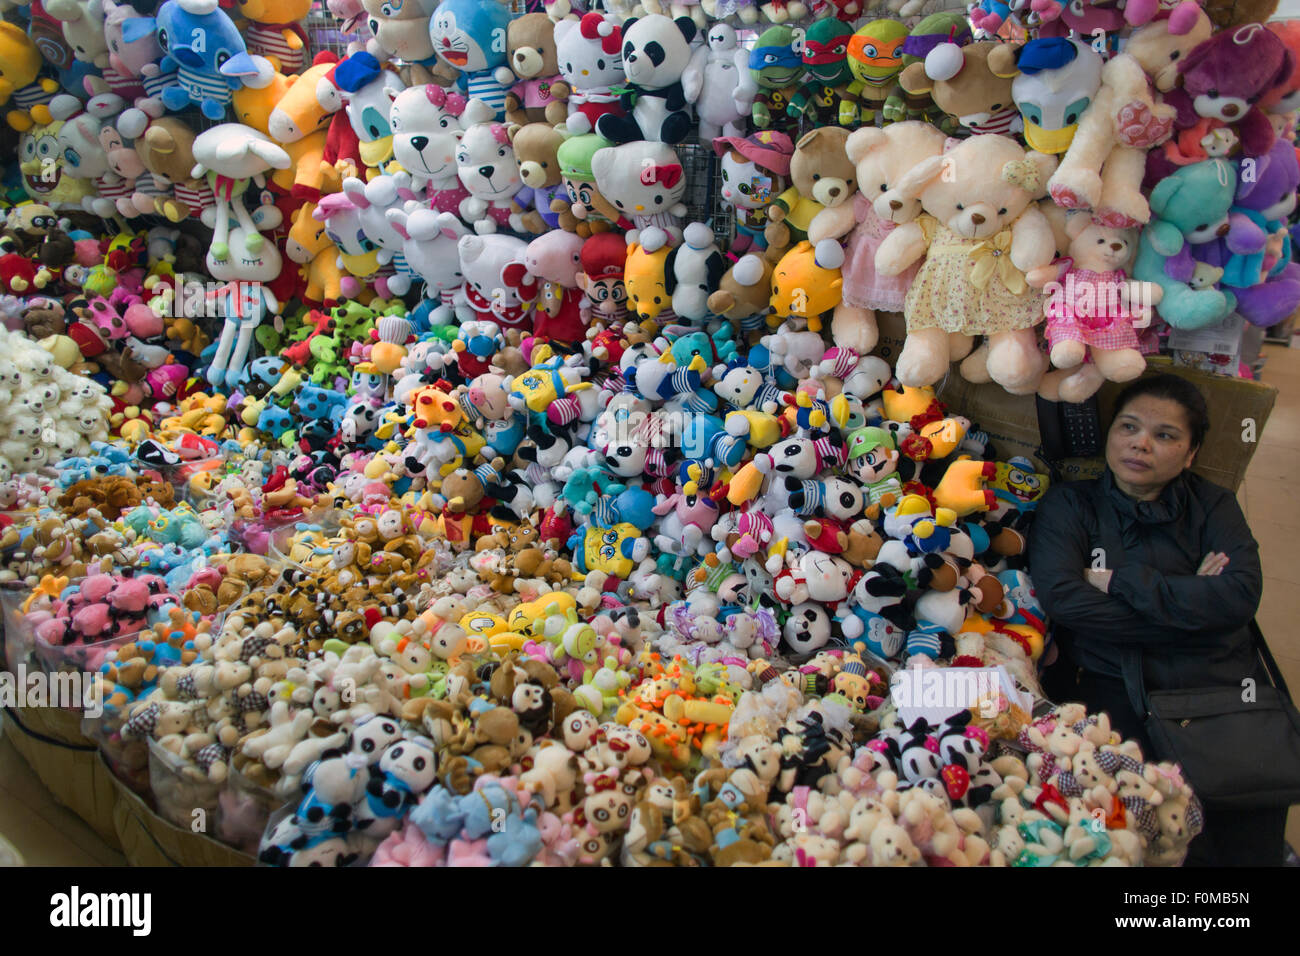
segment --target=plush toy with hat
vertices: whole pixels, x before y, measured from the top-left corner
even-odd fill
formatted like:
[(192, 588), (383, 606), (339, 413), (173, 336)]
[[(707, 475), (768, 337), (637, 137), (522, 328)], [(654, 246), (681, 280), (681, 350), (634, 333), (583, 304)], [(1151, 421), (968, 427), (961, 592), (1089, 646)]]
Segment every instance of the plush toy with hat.
[(1013, 76), (1012, 96), (1021, 114), (1025, 140), (1032, 149), (1051, 155), (1059, 155), (1068, 149), (1082, 116), (1100, 88), (1103, 63), (1102, 57), (1087, 43), (1073, 38), (1039, 38), (1018, 46), (1004, 44), (990, 54), (989, 67), (1000, 77)]
[(626, 237), (620, 232), (607, 232), (588, 237), (583, 242), (580, 253), (580, 270), (576, 276), (576, 280), (587, 296), (589, 310), (595, 319), (607, 322), (615, 322), (624, 317), (627, 311), (627, 294), (623, 282), (624, 269), (627, 257)]
[(593, 156), (614, 144), (593, 132), (569, 137), (557, 148), (557, 157), (566, 191), (570, 200), (570, 211), (578, 222), (575, 231), (585, 237), (595, 233), (607, 231), (622, 220), (622, 214), (599, 189), (593, 167)]
[(767, 211), (770, 204), (786, 191), (794, 145), (786, 134), (773, 130), (764, 130), (743, 138), (734, 136), (718, 137), (713, 142), (713, 148), (721, 158), (721, 198), (734, 210), (736, 234), (729, 251), (742, 255), (753, 246), (760, 250), (766, 248)]

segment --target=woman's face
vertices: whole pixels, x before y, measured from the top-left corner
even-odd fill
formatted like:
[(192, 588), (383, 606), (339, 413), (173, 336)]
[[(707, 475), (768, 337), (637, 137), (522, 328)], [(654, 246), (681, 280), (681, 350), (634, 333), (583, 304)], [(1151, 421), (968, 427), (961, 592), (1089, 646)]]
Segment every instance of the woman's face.
[(1194, 455), (1187, 415), (1181, 405), (1169, 399), (1143, 395), (1128, 403), (1116, 417), (1108, 434), (1106, 453), (1107, 462), (1121, 490), (1140, 500), (1154, 500), (1168, 483), (1191, 465)]

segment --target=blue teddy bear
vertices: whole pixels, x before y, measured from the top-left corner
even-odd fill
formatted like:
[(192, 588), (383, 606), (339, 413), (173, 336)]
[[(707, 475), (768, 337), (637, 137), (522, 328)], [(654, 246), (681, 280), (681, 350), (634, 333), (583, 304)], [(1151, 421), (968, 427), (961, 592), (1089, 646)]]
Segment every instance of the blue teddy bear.
[(1167, 323), (1177, 329), (1194, 330), (1210, 326), (1222, 321), (1236, 308), (1234, 293), (1197, 282), (1199, 264), (1193, 253), (1193, 246), (1207, 244), (1226, 235), (1229, 229), (1228, 215), (1234, 199), (1238, 179), (1234, 166), (1225, 160), (1214, 159), (1185, 166), (1158, 182), (1151, 194), (1150, 203), (1153, 217), (1142, 232), (1132, 276), (1137, 280), (1156, 284), (1163, 291), (1156, 310)]

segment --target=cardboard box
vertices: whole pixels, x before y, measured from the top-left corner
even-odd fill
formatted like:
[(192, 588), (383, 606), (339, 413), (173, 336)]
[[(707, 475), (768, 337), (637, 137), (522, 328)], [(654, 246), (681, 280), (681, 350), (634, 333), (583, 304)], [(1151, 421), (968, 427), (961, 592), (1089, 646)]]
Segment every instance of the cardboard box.
[(27, 762), (53, 797), (80, 817), (112, 848), (121, 849), (114, 821), (116, 790), (111, 775), (101, 760), (93, 742), (80, 735), (78, 714), (54, 708), (14, 708), (6, 711), (6, 733), (17, 751)]
[(104, 773), (112, 779), (117, 798), (113, 814), (116, 831), (123, 852), (131, 866), (249, 867), (255, 864), (253, 857), (230, 848), (203, 834), (174, 826), (155, 814), (140, 796), (110, 775), (105, 765)]
[[(1277, 398), (1277, 388), (1259, 382), (1226, 377), (1173, 365), (1166, 356), (1149, 358), (1147, 375), (1168, 372), (1193, 382), (1205, 396), (1210, 414), (1210, 428), (1205, 445), (1199, 452), (1194, 470), (1203, 477), (1235, 492), (1242, 482)], [(953, 412), (969, 418), (975, 426), (989, 434), (1001, 459), (1021, 454), (1047, 470), (1038, 452), (1040, 442), (1035, 396), (1012, 396), (995, 384), (973, 385), (960, 377), (955, 366), (936, 391)], [(901, 314), (879, 312), (880, 341), (875, 352), (893, 363), (902, 347), (905, 329)], [(1097, 477), (1104, 468), (1104, 459), (1069, 459), (1060, 467), (1064, 481)], [(1110, 423), (1115, 400), (1124, 385), (1108, 382), (1097, 394), (1103, 433)]]

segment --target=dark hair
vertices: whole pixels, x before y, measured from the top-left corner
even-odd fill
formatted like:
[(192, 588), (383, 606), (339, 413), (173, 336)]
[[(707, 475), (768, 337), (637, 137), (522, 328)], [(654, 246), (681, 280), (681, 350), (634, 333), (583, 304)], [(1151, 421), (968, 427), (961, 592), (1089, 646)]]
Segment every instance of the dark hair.
[(1126, 386), (1116, 399), (1114, 415), (1118, 416), (1129, 404), (1141, 397), (1149, 396), (1174, 402), (1184, 410), (1191, 435), (1191, 445), (1194, 450), (1202, 445), (1209, 428), (1209, 416), (1207, 404), (1204, 397), (1197, 387), (1187, 380), (1178, 376), (1165, 373), (1139, 379)]

